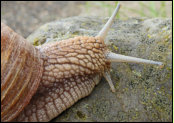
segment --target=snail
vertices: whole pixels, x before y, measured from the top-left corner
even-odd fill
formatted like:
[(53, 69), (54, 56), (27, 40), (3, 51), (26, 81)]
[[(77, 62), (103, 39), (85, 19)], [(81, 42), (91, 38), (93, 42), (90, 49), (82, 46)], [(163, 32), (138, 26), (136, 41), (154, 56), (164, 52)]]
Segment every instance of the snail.
[(109, 73), (111, 62), (122, 62), (143, 63), (161, 65), (163, 64), (160, 62), (127, 56), (119, 54), (116, 54), (110, 51), (105, 43), (105, 39), (109, 30), (120, 7), (119, 3), (108, 21), (96, 37), (83, 36), (79, 36), (65, 40), (44, 44), (39, 47), (35, 47), (28, 43), (23, 37), (16, 33), (5, 24), (1, 23), (1, 117), (2, 121), (49, 121), (54, 118), (60, 114), (65, 110), (70, 107), (80, 99), (86, 97), (91, 93), (93, 89), (99, 82), (103, 75), (108, 82), (112, 92), (116, 92)]

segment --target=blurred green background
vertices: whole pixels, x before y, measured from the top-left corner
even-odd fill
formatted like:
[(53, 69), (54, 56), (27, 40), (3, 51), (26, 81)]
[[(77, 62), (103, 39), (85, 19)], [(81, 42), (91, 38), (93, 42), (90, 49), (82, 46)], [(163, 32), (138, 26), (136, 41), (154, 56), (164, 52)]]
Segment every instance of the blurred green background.
[[(17, 32), (25, 37), (26, 37), (39, 27), (44, 24), (52, 21), (69, 17), (76, 16), (99, 16), (106, 17), (110, 16), (115, 8), (118, 1), (1, 1), (1, 22), (5, 23)], [(172, 16), (172, 1), (142, 1), (144, 2), (138, 1), (120, 1), (120, 2), (122, 6), (117, 17), (118, 18), (123, 20), (126, 19), (133, 17), (145, 17), (154, 18), (154, 17), (171, 18)]]
[[(172, 17), (172, 2), (170, 1), (121, 1), (118, 3), (121, 3), (122, 7), (121, 6), (120, 12), (118, 18), (124, 19), (126, 18), (138, 16), (143, 17), (151, 17), (149, 18), (158, 17), (164, 17), (162, 18), (168, 17)], [(94, 11), (100, 10), (101, 12), (100, 13), (99, 11), (100, 15), (109, 16), (111, 15), (114, 9), (118, 2), (119, 1), (92, 1), (94, 2), (88, 1), (90, 2), (86, 2), (85, 6), (85, 10), (89, 16)], [(102, 9), (106, 10), (105, 11), (101, 11)]]

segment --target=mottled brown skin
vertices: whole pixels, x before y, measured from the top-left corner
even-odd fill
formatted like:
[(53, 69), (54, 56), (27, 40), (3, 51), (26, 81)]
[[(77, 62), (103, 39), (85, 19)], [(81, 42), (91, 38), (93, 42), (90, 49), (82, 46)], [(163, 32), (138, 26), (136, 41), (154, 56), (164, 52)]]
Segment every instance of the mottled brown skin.
[[(103, 41), (99, 38), (95, 37), (91, 37), (81, 36), (57, 42), (46, 44), (38, 48), (35, 48), (31, 45), (24, 39), (12, 30), (6, 26), (2, 24), (1, 29), (2, 30), (1, 35), (1, 54), (3, 59), (1, 62), (1, 96), (5, 97), (1, 99), (1, 115), (2, 121), (48, 121), (52, 119), (71, 106), (80, 99), (90, 94), (95, 86), (100, 81), (103, 71), (110, 68), (110, 62), (105, 59), (105, 53), (107, 49)], [(12, 83), (10, 87), (10, 83)]]
[(76, 37), (71, 39), (65, 40), (58, 42), (44, 45), (39, 49), (42, 54), (42, 58), (44, 62), (44, 69), (42, 78), (38, 89), (36, 93), (30, 102), (15, 120), (18, 121), (48, 121), (52, 119), (71, 106), (80, 99), (90, 94), (95, 86), (100, 80), (104, 69), (109, 69), (110, 63), (105, 59), (104, 52), (107, 50), (102, 40), (98, 38), (90, 37), (80, 37)]
[(39, 49), (42, 54), (42, 58), (44, 62), (43, 67), (44, 65), (43, 75), (38, 89), (36, 93), (30, 102), (15, 120), (18, 121), (48, 121), (52, 119), (71, 106), (80, 99), (90, 94), (96, 84), (100, 81), (102, 73), (105, 69), (109, 69), (110, 63), (105, 59), (104, 52), (107, 50), (102, 40), (98, 38), (90, 37), (84, 37), (80, 36), (82, 37), (78, 37), (54, 43), (46, 44), (39, 48)]

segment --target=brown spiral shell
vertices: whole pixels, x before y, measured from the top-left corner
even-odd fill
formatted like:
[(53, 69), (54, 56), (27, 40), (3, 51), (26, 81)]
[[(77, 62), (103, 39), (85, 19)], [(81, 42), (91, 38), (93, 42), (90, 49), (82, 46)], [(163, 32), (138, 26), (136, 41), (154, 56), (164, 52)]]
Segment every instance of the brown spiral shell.
[(11, 29), (7, 26), (5, 24), (1, 23), (1, 116), (2, 120), (0, 121), (9, 121), (11, 120), (18, 115), (29, 102), (33, 95), (36, 91), (39, 85), (40, 80), (42, 75), (43, 67), (42, 68), (43, 62), (42, 60), (41, 60), (39, 51), (25, 40), (24, 38), (16, 33)]

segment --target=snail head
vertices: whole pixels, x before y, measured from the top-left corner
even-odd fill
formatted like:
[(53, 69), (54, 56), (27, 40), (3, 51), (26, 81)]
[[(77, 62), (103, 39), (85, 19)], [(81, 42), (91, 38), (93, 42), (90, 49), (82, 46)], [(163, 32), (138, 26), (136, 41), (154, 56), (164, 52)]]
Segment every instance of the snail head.
[[(98, 74), (103, 75), (108, 82), (111, 88), (112, 92), (116, 92), (112, 82), (109, 71), (110, 69), (110, 64), (113, 62), (125, 62), (153, 64), (162, 65), (162, 64), (163, 63), (154, 61), (122, 55), (111, 52), (107, 47), (105, 39), (109, 30), (109, 29), (113, 23), (116, 16), (119, 10), (120, 6), (120, 4), (118, 4), (112, 15), (97, 36), (93, 37), (85, 36), (80, 36), (66, 40), (64, 40), (54, 43), (47, 45), (48, 44), (43, 45), (39, 48), (42, 53), (46, 54), (47, 57), (44, 63), (45, 69), (44, 73), (45, 77), (42, 78), (46, 78), (44, 83), (49, 83), (46, 81), (53, 81), (52, 82), (53, 84), (55, 80), (58, 80), (66, 78), (70, 78), (76, 76), (81, 76), (96, 75)], [(47, 78), (47, 76), (50, 76), (49, 80)]]
[[(162, 63), (161, 62), (157, 62), (155, 61), (149, 60), (138, 58), (133, 57), (129, 56), (122, 55), (114, 53), (108, 50), (105, 53), (105, 57), (107, 61), (112, 62), (120, 62), (135, 63), (153, 64), (162, 66)], [(113, 23), (114, 22), (114, 18), (115, 18), (119, 10), (121, 5), (118, 2), (118, 4), (112, 15), (102, 29), (98, 34), (96, 37), (98, 37), (103, 41), (104, 41), (106, 45), (106, 43), (105, 39), (109, 30), (109, 29)], [(112, 92), (115, 92), (115, 89), (113, 84), (108, 70), (105, 70), (103, 74), (103, 75), (108, 82), (111, 88)]]

